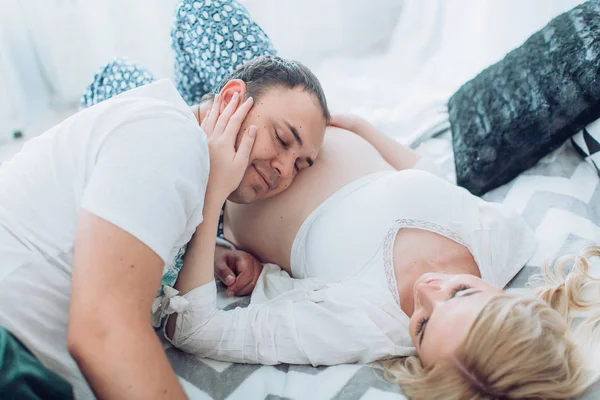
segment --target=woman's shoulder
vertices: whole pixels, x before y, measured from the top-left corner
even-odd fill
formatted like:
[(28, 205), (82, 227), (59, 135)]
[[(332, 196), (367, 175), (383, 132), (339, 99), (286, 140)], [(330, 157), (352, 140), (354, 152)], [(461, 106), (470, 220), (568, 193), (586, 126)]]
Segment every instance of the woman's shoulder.
[(479, 236), (479, 244), (487, 255), (488, 262), (482, 266), (482, 277), (497, 286), (502, 287), (506, 286), (512, 279), (526, 264), (533, 255), (537, 247), (537, 239), (533, 231), (523, 217), (515, 210), (502, 204), (488, 202), (481, 200), (479, 204), (479, 214), (480, 228), (477, 232)]

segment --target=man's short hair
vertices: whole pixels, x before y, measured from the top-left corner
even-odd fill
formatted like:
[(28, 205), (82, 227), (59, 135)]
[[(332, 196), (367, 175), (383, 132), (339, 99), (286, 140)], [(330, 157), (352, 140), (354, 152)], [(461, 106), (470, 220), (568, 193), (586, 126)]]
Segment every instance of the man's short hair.
[(247, 90), (248, 96), (252, 96), (256, 100), (268, 89), (275, 87), (292, 89), (299, 86), (304, 88), (305, 91), (311, 93), (317, 98), (325, 120), (328, 124), (330, 120), (330, 113), (322, 86), (316, 76), (305, 66), (299, 62), (282, 58), (277, 56), (265, 55), (256, 58), (240, 66), (229, 75), (225, 77), (212, 93), (205, 94), (202, 100), (213, 99), (215, 94), (220, 92), (227, 82), (234, 79), (239, 79), (245, 82)]

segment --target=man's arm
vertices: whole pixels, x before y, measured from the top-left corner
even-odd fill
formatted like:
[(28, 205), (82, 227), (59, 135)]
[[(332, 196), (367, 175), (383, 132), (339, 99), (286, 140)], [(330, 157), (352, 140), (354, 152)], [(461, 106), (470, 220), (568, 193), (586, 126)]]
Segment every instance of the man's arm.
[(79, 218), (74, 254), (71, 303), (68, 332), (68, 349), (99, 399), (130, 399), (134, 398), (153, 399), (184, 399), (185, 395), (165, 355), (162, 347), (150, 323), (151, 305), (160, 282), (163, 264), (161, 258), (148, 247), (129, 233), (83, 209)]
[(399, 170), (412, 168), (416, 164), (419, 157), (413, 150), (401, 144), (392, 138), (382, 133), (373, 125), (364, 119), (355, 115), (347, 114), (338, 114), (332, 116), (330, 124), (353, 132), (369, 142), (394, 169)]

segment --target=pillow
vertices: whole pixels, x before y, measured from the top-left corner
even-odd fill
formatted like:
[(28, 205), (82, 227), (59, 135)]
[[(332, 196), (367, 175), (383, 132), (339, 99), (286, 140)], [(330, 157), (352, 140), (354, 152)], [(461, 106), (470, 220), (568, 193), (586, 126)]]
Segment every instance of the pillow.
[(450, 99), (448, 105), (457, 178), (457, 183), (479, 196), (511, 180), (546, 155), (560, 146), (564, 141), (600, 116), (600, 0), (590, 0), (558, 16), (519, 47), (507, 54), (503, 60), (489, 67), (459, 89)]

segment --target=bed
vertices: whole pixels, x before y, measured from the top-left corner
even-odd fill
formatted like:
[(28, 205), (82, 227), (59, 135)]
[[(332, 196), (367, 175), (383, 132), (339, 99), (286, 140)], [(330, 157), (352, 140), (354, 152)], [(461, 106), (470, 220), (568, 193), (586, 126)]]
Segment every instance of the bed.
[[(525, 3), (519, 0), (507, 0), (501, 3), (491, 0), (457, 0), (451, 3), (440, 0), (404, 0), (402, 14), (386, 54), (363, 59), (340, 58), (327, 60), (318, 65), (310, 65), (323, 83), (332, 109), (355, 112), (368, 118), (388, 134), (432, 157), (450, 181), (454, 179), (454, 167), (446, 106), (449, 96), (465, 81), (485, 66), (497, 60), (555, 15), (577, 4), (579, 0), (532, 0)], [(600, 241), (600, 181), (593, 168), (582, 160), (568, 142), (509, 183), (485, 195), (486, 200), (505, 203), (518, 210), (534, 230), (539, 242), (538, 249), (530, 261), (511, 283), (509, 287), (523, 287), (546, 259), (550, 261), (562, 254), (577, 251), (586, 244)], [(312, 399), (333, 399), (392, 400), (405, 398), (398, 386), (383, 379), (381, 370), (375, 365), (346, 365), (314, 368), (310, 366), (289, 365), (267, 366), (237, 364), (197, 358), (173, 348), (163, 340), (167, 356), (192, 399)], [(219, 295), (219, 306), (225, 309), (249, 305), (249, 298), (225, 298), (222, 286)], [(596, 385), (579, 400), (600, 399), (600, 383)], [(0, 147), (0, 163), (14, 153), (13, 148), (21, 144)], [(594, 273), (600, 277), (600, 264), (596, 263)]]
[[(570, 252), (576, 252), (584, 245), (600, 241), (600, 184), (598, 176), (591, 166), (584, 162), (570, 144), (566, 144), (513, 181), (485, 195), (486, 200), (506, 203), (520, 211), (526, 220), (534, 230), (539, 241), (538, 249), (528, 264), (510, 283), (509, 287), (524, 287), (531, 276), (539, 271), (539, 267), (546, 259), (551, 261), (558, 256)], [(290, 365), (267, 366), (234, 364), (202, 359), (186, 354), (165, 344), (167, 354), (176, 372), (196, 398), (231, 399), (363, 399), (391, 400), (405, 398), (397, 386), (384, 380), (380, 369), (372, 365), (346, 365), (314, 368), (310, 366)], [(452, 180), (453, 170), (449, 133), (426, 141), (420, 145), (419, 151), (438, 160), (438, 165)], [(220, 290), (220, 308), (230, 308), (248, 305), (249, 298), (227, 299)], [(600, 383), (580, 399), (600, 399)], [(594, 263), (595, 274), (600, 277), (600, 263)]]
[[(355, 112), (369, 119), (387, 134), (434, 159), (449, 181), (455, 179), (454, 164), (446, 103), (452, 94), (463, 83), (489, 64), (501, 59), (506, 52), (518, 45), (554, 16), (578, 4), (578, 0), (533, 0), (525, 4), (516, 0), (506, 2), (457, 0), (451, 4), (442, 0), (422, 1), (404, 0), (402, 13), (388, 50), (385, 54), (360, 59), (340, 58), (328, 59), (318, 65), (310, 65), (323, 84), (332, 110)], [(508, 287), (525, 287), (530, 277), (539, 272), (540, 265), (566, 253), (578, 252), (585, 244), (600, 243), (600, 180), (593, 167), (586, 163), (568, 142), (512, 181), (484, 195), (485, 200), (504, 203), (519, 211), (535, 232), (539, 243), (536, 253)], [(291, 365), (266, 366), (234, 364), (196, 358), (171, 347), (165, 342), (166, 352), (175, 370), (193, 398), (236, 399), (368, 399), (388, 400), (405, 398), (398, 386), (384, 380), (380, 368), (372, 365), (343, 365), (331, 367), (318, 367)], [(249, 303), (249, 298), (228, 299), (219, 291), (220, 308), (243, 307)], [(600, 398), (600, 382), (579, 398), (585, 400)], [(600, 261), (593, 265), (593, 274), (600, 277)]]

